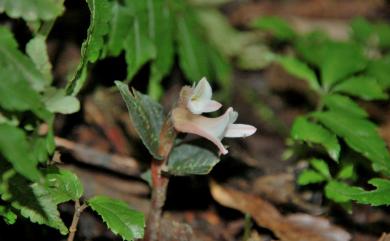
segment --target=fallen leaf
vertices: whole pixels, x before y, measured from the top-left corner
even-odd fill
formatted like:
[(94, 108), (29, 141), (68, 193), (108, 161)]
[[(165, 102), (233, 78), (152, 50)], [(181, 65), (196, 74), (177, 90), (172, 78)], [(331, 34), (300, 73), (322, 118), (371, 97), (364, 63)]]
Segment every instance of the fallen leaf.
[(214, 182), (210, 183), (211, 189), (211, 194), (215, 200), (224, 206), (239, 210), (241, 212), (250, 214), (258, 225), (272, 230), (274, 234), (282, 240), (287, 241), (347, 241), (351, 239), (351, 236), (345, 231), (340, 228), (330, 224), (330, 222), (324, 219), (308, 215), (291, 215), (286, 217), (281, 214), (273, 205), (257, 196), (241, 192), (236, 190), (223, 187)]
[(390, 241), (390, 234), (386, 233), (383, 233), (379, 239), (377, 240), (380, 241)]

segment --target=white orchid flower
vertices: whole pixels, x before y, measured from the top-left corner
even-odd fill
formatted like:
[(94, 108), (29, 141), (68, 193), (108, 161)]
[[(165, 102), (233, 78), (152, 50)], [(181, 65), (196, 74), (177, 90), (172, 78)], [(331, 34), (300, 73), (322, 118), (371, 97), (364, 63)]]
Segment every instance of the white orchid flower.
[(224, 146), (221, 141), (224, 137), (233, 138), (250, 136), (256, 132), (256, 128), (250, 125), (240, 124), (234, 124), (239, 114), (230, 107), (223, 115), (216, 118), (210, 118), (200, 115), (202, 113), (216, 111), (222, 106), (219, 102), (212, 100), (212, 89), (206, 78), (202, 78), (195, 87), (184, 86), (181, 91), (178, 106), (172, 110), (172, 120), (174, 128), (179, 132), (195, 134), (203, 137), (213, 142), (218, 147), (220, 154), (227, 154), (228, 150)]
[(210, 85), (205, 77), (203, 77), (198, 83), (195, 87), (191, 88), (186, 105), (189, 111), (190, 111), (194, 114), (200, 114), (204, 113), (213, 112), (221, 108), (222, 105), (218, 102), (214, 100), (212, 100), (212, 89)]

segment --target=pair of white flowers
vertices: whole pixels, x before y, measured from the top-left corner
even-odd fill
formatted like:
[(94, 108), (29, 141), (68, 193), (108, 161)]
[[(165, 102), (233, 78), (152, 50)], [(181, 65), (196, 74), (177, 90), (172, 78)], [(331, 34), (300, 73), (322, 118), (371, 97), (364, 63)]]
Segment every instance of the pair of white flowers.
[(207, 113), (216, 111), (222, 107), (220, 103), (212, 99), (212, 89), (206, 78), (202, 78), (195, 87), (184, 86), (181, 91), (178, 106), (172, 110), (172, 119), (174, 127), (177, 131), (187, 133), (195, 134), (203, 137), (211, 141), (218, 147), (220, 154), (227, 154), (228, 151), (221, 141), (224, 137), (233, 138), (250, 136), (256, 132), (256, 128), (254, 126), (242, 124), (234, 124), (239, 114), (232, 109), (230, 106), (223, 115), (215, 118), (210, 118), (200, 115), (203, 113)]

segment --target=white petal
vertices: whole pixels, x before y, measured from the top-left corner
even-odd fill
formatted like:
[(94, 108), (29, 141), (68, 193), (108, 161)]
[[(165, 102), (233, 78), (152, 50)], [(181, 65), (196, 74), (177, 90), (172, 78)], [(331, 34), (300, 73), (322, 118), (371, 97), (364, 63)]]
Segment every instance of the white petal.
[(206, 78), (203, 77), (198, 83), (193, 90), (192, 94), (188, 100), (187, 107), (193, 114), (200, 114), (206, 112), (210, 112), (218, 109), (215, 105), (211, 107), (215, 108), (214, 109), (210, 109), (209, 107), (212, 96), (212, 89)]
[(225, 137), (235, 138), (236, 137), (246, 137), (252, 135), (256, 132), (257, 129), (253, 126), (244, 124), (230, 124), (227, 129), (226, 134), (225, 132)]
[(212, 112), (216, 111), (222, 107), (222, 104), (214, 100), (210, 100), (210, 102), (209, 100), (203, 109), (203, 112), (206, 113)]

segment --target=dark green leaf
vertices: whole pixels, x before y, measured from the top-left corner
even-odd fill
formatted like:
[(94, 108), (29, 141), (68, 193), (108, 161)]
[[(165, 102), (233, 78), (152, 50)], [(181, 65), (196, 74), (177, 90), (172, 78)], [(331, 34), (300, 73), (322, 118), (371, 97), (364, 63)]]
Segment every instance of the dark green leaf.
[(209, 173), (216, 164), (220, 161), (219, 157), (212, 152), (208, 150), (194, 145), (187, 144), (183, 144), (173, 148), (171, 153), (169, 157), (168, 163), (167, 172), (172, 175), (182, 176), (191, 175), (204, 175)]
[(110, 230), (115, 234), (119, 235), (125, 240), (131, 240), (143, 238), (144, 232), (144, 224), (145, 226), (144, 216), (142, 213), (129, 208), (128, 204), (122, 201), (103, 196), (96, 196), (88, 201), (88, 205), (101, 216), (103, 220), (107, 225)]
[(84, 84), (86, 80), (86, 74), (88, 63), (93, 63), (97, 61), (101, 55), (103, 50), (104, 44), (104, 37), (108, 34), (109, 30), (109, 22), (111, 17), (111, 13), (110, 4), (107, 0), (87, 0), (88, 5), (91, 13), (90, 20), (90, 25), (88, 29), (87, 36), (86, 40), (83, 43), (81, 49), (81, 59), (76, 72), (74, 76), (68, 85), (67, 89), (67, 93), (72, 95), (76, 95), (80, 90)]
[(322, 175), (316, 171), (312, 170), (303, 170), (299, 175), (297, 181), (298, 184), (301, 185), (305, 185), (319, 183), (327, 180), (326, 179), (323, 175)]
[(8, 69), (13, 72), (12, 74), (14, 78), (22, 81), (27, 81), (34, 90), (39, 91), (43, 91), (47, 82), (41, 74), (36, 68), (33, 62), (26, 56), (19, 51), (17, 44), (12, 34), (9, 30), (4, 27), (0, 27), (0, 57), (1, 55), (0, 62), (1, 69)]
[(17, 172), (29, 179), (34, 181), (39, 180), (40, 174), (36, 166), (38, 161), (33, 160), (30, 150), (30, 147), (25, 134), (22, 130), (16, 127), (5, 124), (0, 124), (0, 153), (7, 161), (11, 163)]
[(360, 76), (358, 77), (352, 77), (336, 85), (332, 90), (335, 91), (345, 93), (350, 95), (359, 97), (366, 100), (386, 99), (388, 97), (386, 93), (384, 93), (381, 87), (378, 83), (375, 78), (368, 76)]
[(55, 204), (58, 204), (72, 200), (75, 201), (79, 199), (83, 194), (83, 187), (80, 181), (76, 175), (70, 171), (66, 170), (53, 168), (48, 169), (44, 170), (47, 190), (48, 190)]
[(325, 106), (329, 108), (330, 110), (335, 111), (342, 113), (346, 113), (357, 116), (358, 117), (367, 117), (368, 115), (364, 109), (363, 109), (355, 102), (347, 96), (340, 95), (336, 94), (332, 94), (324, 97), (323, 101)]
[(32, 222), (40, 224), (44, 224), (57, 229), (63, 234), (66, 234), (68, 231), (61, 219), (56, 205), (52, 199), (51, 196), (45, 187), (37, 183), (30, 184), (28, 181), (19, 175), (8, 175), (8, 177), (3, 180), (3, 185), (5, 185), (5, 191), (1, 197), (4, 201), (10, 202), (13, 208), (17, 209), (23, 217), (28, 218)]
[(373, 36), (373, 34), (374, 28), (372, 24), (365, 19), (361, 17), (359, 17), (352, 20), (351, 24), (352, 36), (357, 40), (360, 42), (364, 43), (368, 43), (368, 41), (370, 41)]
[(125, 102), (128, 109), (131, 120), (140, 137), (144, 144), (152, 155), (157, 159), (162, 158), (158, 155), (159, 141), (159, 137), (164, 118), (163, 110), (161, 105), (153, 100), (149, 97), (138, 92), (139, 91), (134, 90), (130, 92), (127, 85), (117, 81), (115, 82)]
[(266, 31), (268, 31), (276, 38), (281, 40), (286, 41), (293, 39), (295, 37), (295, 33), (288, 23), (288, 22), (281, 18), (276, 16), (266, 16), (256, 20), (252, 23), (252, 27), (256, 27)]
[(22, 18), (27, 21), (46, 20), (53, 19), (62, 14), (64, 8), (63, 4), (63, 0), (4, 0), (0, 0), (0, 13), (5, 11), (10, 17), (15, 18)]
[(296, 140), (300, 140), (313, 143), (322, 145), (327, 151), (333, 160), (337, 161), (339, 157), (340, 151), (340, 147), (337, 139), (335, 135), (316, 123), (310, 122), (304, 117), (298, 117), (295, 121), (291, 130), (291, 134), (292, 138)]
[(354, 150), (360, 153), (367, 158), (372, 161), (373, 167), (375, 171), (383, 171), (390, 174), (390, 155), (385, 143), (379, 135), (374, 124), (368, 120), (359, 118), (334, 111), (328, 111), (326, 112), (317, 112), (312, 115), (319, 120), (323, 124), (339, 136), (343, 137), (347, 144)]
[(339, 202), (343, 202), (353, 200), (359, 203), (364, 204), (368, 204), (373, 206), (388, 205), (390, 204), (390, 180), (375, 178), (369, 181), (369, 184), (373, 185), (376, 188), (373, 190), (367, 191), (359, 187), (352, 187), (340, 182), (332, 181), (326, 186), (325, 190), (328, 197), (332, 197), (332, 199)]
[(277, 56), (276, 60), (287, 72), (296, 77), (305, 80), (313, 90), (317, 90), (317, 92), (320, 88), (317, 78), (314, 71), (311, 69), (304, 63), (297, 59), (292, 57), (282, 56)]
[(120, 54), (124, 47), (125, 40), (129, 34), (129, 30), (133, 24), (132, 16), (132, 12), (130, 8), (126, 7), (115, 1), (112, 5), (112, 17), (110, 23), (110, 31), (109, 31), (107, 47), (110, 54), (114, 56), (118, 56)]

